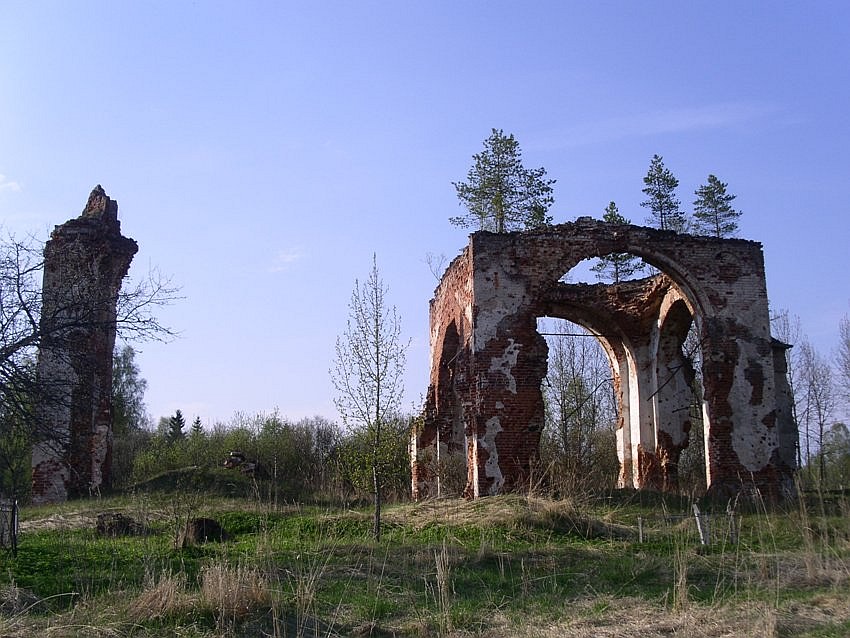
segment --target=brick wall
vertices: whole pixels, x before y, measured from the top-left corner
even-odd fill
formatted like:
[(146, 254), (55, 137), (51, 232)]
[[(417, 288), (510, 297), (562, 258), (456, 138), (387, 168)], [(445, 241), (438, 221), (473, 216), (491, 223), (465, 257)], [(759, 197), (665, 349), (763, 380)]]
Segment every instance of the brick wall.
[[(414, 495), (433, 495), (444, 464), (463, 452), (467, 480), (463, 491), (468, 498), (525, 488), (533, 470), (543, 424), (543, 404), (540, 385), (546, 373), (547, 346), (535, 329), (538, 315), (561, 316), (598, 332), (610, 360), (621, 413), (617, 433), (621, 486), (676, 489), (678, 455), (688, 444), (689, 420), (681, 408), (690, 402), (692, 371), (680, 348), (692, 320), (700, 333), (703, 365), (708, 487), (716, 493), (739, 489), (745, 479), (771, 495), (784, 490), (794, 469), (778, 453), (776, 385), (761, 245), (752, 241), (689, 236), (637, 226), (610, 224), (582, 217), (575, 222), (533, 231), (499, 234), (475, 232), (463, 253), (449, 266), (431, 303), (431, 375), (423, 427), (415, 440)], [(580, 261), (623, 251), (641, 256), (663, 273), (652, 278), (613, 285), (568, 285), (558, 280)]]
[(81, 215), (55, 228), (45, 248), (42, 312), (40, 328), (42, 335), (37, 364), (37, 376), (42, 392), (37, 409), (39, 431), (51, 433), (50, 437), (34, 446), (32, 459), (32, 499), (37, 503), (65, 501), (69, 497), (88, 495), (109, 484), (112, 440), (112, 361), (116, 330), (116, 306), (121, 283), (138, 248), (136, 242), (121, 235), (117, 204), (99, 186), (93, 190)]

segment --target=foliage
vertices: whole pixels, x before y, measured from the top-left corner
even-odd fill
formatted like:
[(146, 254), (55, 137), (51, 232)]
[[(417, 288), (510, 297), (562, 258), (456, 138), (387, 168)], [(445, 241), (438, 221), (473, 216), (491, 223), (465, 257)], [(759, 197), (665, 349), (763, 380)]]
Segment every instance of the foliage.
[[(600, 258), (591, 269), (596, 275), (599, 280), (609, 280), (615, 283), (629, 279), (644, 269), (645, 265), (641, 259), (628, 253), (613, 253)], [(611, 201), (604, 211), (603, 220), (608, 223), (617, 224), (629, 224), (628, 220), (620, 214), (615, 202)]]
[(133, 459), (148, 443), (152, 435), (149, 431), (150, 421), (144, 401), (144, 395), (148, 382), (143, 378), (135, 358), (136, 353), (132, 346), (126, 344), (122, 347), (116, 347), (113, 357), (112, 397), (113, 419), (113, 446), (111, 483), (115, 486), (126, 485), (131, 479)]
[[(401, 497), (408, 495), (411, 482), (408, 443), (409, 425), (407, 420), (397, 417), (383, 424), (384, 432), (380, 440), (380, 447), (375, 455), (385, 494)], [(373, 454), (372, 446), (375, 439), (374, 433), (367, 428), (355, 431), (340, 442), (337, 452), (340, 477), (343, 487), (356, 493), (371, 493), (373, 489), (373, 479), (371, 465)]]
[(850, 488), (850, 430), (847, 425), (841, 422), (837, 422), (829, 426), (824, 433), (822, 446), (819, 452), (819, 460), (823, 458), (825, 481), (822, 486), (827, 489), (845, 489)]
[(737, 195), (727, 192), (727, 183), (721, 182), (715, 175), (710, 174), (705, 185), (700, 186), (695, 192), (697, 199), (693, 202), (694, 208), (694, 224), (697, 232), (717, 237), (731, 237), (735, 235), (738, 228), (737, 219), (742, 213), (731, 206)]
[(649, 209), (651, 214), (647, 221), (655, 225), (662, 230), (670, 230), (683, 233), (686, 229), (686, 219), (684, 213), (681, 209), (681, 202), (676, 196), (675, 191), (679, 184), (678, 180), (669, 169), (664, 166), (663, 158), (656, 154), (652, 159), (647, 174), (643, 179), (645, 186), (641, 191), (648, 197), (640, 205)]
[(247, 416), (238, 412), (228, 424), (217, 424), (209, 431), (204, 430), (173, 442), (164, 434), (150, 437), (145, 446), (134, 458), (132, 480), (135, 485), (140, 485), (164, 474), (182, 471), (189, 467), (196, 467), (206, 471), (220, 469), (233, 482), (241, 476), (239, 469), (223, 470), (223, 463), (233, 451), (238, 451), (260, 467), (259, 475), (243, 484), (270, 498), (285, 500), (298, 500), (329, 497), (338, 492), (344, 481), (339, 470), (338, 449), (341, 444), (338, 425), (321, 417), (305, 418), (293, 423), (275, 412)]
[(135, 358), (136, 353), (132, 346), (126, 344), (120, 348), (116, 347), (113, 357), (112, 396), (113, 420), (113, 432), (118, 436), (125, 434), (133, 430), (147, 429), (149, 425), (149, 419), (144, 401), (144, 394), (147, 388), (147, 381), (140, 376), (140, 370)]
[(453, 182), (460, 204), (467, 209), (468, 214), (450, 218), (452, 224), (463, 227), (472, 227), (499, 233), (515, 230), (535, 228), (552, 224), (548, 211), (554, 202), (552, 186), (556, 180), (545, 179), (545, 168), (527, 169), (523, 166), (519, 144), (512, 134), (506, 136), (502, 129), (494, 129), (484, 143), (484, 151), (473, 156), (473, 165), (468, 171), (466, 182)]
[(350, 427), (366, 434), (370, 442), (368, 459), (362, 459), (371, 468), (375, 506), (374, 525), (375, 538), (380, 539), (380, 516), (383, 482), (381, 453), (384, 448), (384, 437), (398, 435), (386, 426), (398, 415), (403, 389), (402, 381), (407, 345), (400, 342), (401, 325), (395, 308), (387, 305), (387, 291), (379, 275), (376, 258), (373, 254), (373, 263), (368, 278), (362, 285), (356, 280), (349, 307), (349, 317), (346, 330), (336, 343), (336, 358), (330, 374), (336, 391), (335, 404), (344, 422)]
[(30, 482), (31, 458), (30, 454), (31, 448), (30, 429), (23, 416), (15, 411), (4, 412), (0, 416), (0, 496), (7, 498), (14, 498), (23, 499), (29, 494)]
[(167, 438), (172, 442), (178, 441), (186, 438), (186, 433), (184, 432), (185, 424), (185, 419), (181, 410), (177, 409), (175, 413), (169, 420), (169, 426), (167, 434)]

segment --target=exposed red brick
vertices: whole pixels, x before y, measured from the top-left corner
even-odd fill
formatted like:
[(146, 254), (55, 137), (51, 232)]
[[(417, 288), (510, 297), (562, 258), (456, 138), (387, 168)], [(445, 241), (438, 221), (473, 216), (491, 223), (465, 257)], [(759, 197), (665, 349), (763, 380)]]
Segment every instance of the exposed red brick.
[(81, 215), (55, 228), (44, 250), (45, 259), (41, 324), (42, 340), (37, 361), (37, 376), (44, 395), (38, 407), (39, 430), (52, 432), (52, 439), (38, 443), (32, 453), (32, 500), (37, 503), (64, 501), (70, 497), (89, 495), (110, 483), (112, 436), (112, 407), (111, 400), (113, 353), (116, 333), (116, 306), (121, 283), (138, 248), (136, 242), (121, 235), (117, 204), (98, 186), (93, 190)]
[[(680, 348), (692, 320), (700, 329), (706, 422), (708, 488), (715, 490), (753, 480), (759, 489), (778, 494), (792, 483), (794, 426), (784, 398), (784, 375), (774, 367), (780, 355), (771, 340), (761, 244), (752, 241), (689, 236), (637, 226), (610, 224), (582, 217), (577, 222), (526, 232), (495, 234), (480, 231), (471, 235), (468, 247), (450, 264), (431, 302), (431, 376), (422, 426), (413, 444), (414, 497), (436, 494), (435, 472), (416, 469), (427, 458), (455, 458), (466, 463), (466, 496), (473, 497), (526, 488), (536, 459), (543, 422), (543, 404), (540, 385), (546, 373), (548, 348), (536, 329), (536, 317), (544, 315), (566, 318), (598, 332), (609, 354), (620, 411), (617, 430), (621, 487), (676, 489), (680, 451), (688, 446), (691, 425), (688, 414), (694, 370)], [(663, 273), (654, 277), (611, 285), (568, 285), (559, 279), (581, 260), (625, 251), (642, 257)]]

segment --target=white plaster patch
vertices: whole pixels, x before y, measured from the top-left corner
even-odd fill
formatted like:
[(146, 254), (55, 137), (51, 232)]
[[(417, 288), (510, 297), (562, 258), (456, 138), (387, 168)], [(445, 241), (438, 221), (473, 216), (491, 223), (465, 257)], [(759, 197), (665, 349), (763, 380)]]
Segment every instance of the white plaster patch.
[(486, 423), (484, 436), (478, 439), (478, 445), (488, 452), (488, 458), (485, 464), (485, 476), (494, 479), (489, 490), (489, 495), (494, 495), (499, 494), (504, 483), (504, 479), (499, 464), (498, 452), (495, 441), (497, 434), (504, 430), (501, 426), (499, 417), (492, 417)]
[[(514, 315), (525, 302), (526, 288), (524, 282), (514, 281), (504, 270), (475, 273), (476, 280), (474, 292), (474, 301), (479, 310), (476, 319), (474, 344), (476, 352), (482, 350), (489, 341), (496, 336), (499, 323), (506, 317)], [(493, 283), (498, 280), (498, 287)]]
[(516, 366), (518, 356), (521, 345), (510, 339), (510, 342), (500, 357), (492, 357), (489, 372), (501, 372), (508, 379), (508, 387), (512, 394), (516, 394), (517, 390), (516, 379), (512, 373), (513, 368)]
[(442, 323), (439, 321), (435, 321), (431, 331), (429, 349), (429, 369), (433, 370), (435, 359), (435, 350), (438, 339), (442, 329)]
[[(765, 405), (751, 405), (752, 389), (751, 383), (746, 379), (746, 368), (751, 360), (759, 360), (766, 363), (759, 355), (753, 343), (738, 341), (739, 355), (735, 371), (735, 380), (729, 394), (729, 401), (737, 416), (732, 436), (732, 445), (741, 464), (749, 471), (757, 471), (769, 465), (773, 451), (778, 447), (777, 428), (768, 428), (763, 420), (771, 410)], [(765, 375), (763, 391), (764, 396), (774, 396), (774, 390), (771, 376)]]

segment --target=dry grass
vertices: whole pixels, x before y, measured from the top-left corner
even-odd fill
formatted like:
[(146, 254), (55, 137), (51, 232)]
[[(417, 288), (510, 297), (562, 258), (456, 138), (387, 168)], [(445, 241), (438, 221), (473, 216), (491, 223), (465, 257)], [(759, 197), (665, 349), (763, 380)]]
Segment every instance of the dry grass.
[(155, 575), (147, 574), (142, 590), (129, 606), (129, 618), (138, 621), (163, 618), (183, 613), (192, 608), (194, 601), (187, 592), (186, 585), (186, 576), (182, 573), (175, 574), (169, 571), (164, 571)]
[(686, 611), (659, 610), (658, 606), (641, 599), (595, 597), (571, 602), (566, 620), (549, 624), (538, 624), (534, 618), (528, 618), (519, 623), (498, 613), (493, 616), (493, 629), (486, 634), (493, 638), (559, 638), (566, 636), (573, 638), (698, 638), (777, 638), (781, 636), (800, 636), (828, 625), (847, 621), (850, 617), (850, 601), (845, 592), (837, 592), (805, 603), (796, 602), (779, 609), (765, 602), (751, 602), (734, 605), (706, 606), (691, 605)]
[(566, 530), (584, 538), (600, 538), (631, 539), (636, 533), (627, 527), (607, 522), (584, 514), (586, 504), (569, 500), (556, 500), (511, 494), (472, 501), (461, 499), (432, 499), (394, 507), (385, 514), (385, 520), (402, 524), (417, 531), (431, 524), (438, 523), (460, 526), (467, 525), (487, 528), (517, 525), (542, 526)]
[[(400, 534), (380, 547), (359, 536), (360, 520), (369, 521), (369, 512), (294, 512), (312, 524), (299, 527), (280, 517), (243, 533), (237, 545), (225, 543), (186, 554), (144, 554), (144, 565), (157, 565), (141, 583), (115, 577), (109, 593), (75, 596), (72, 610), (50, 614), (47, 606), (28, 607), (26, 592), (10, 586), (0, 592), (0, 636), (154, 636), (161, 630), (188, 637), (333, 635), (334, 628), (349, 635), (541, 637), (572, 636), (579, 638), (741, 637), (840, 636), (850, 625), (850, 523), (837, 516), (828, 519), (807, 511), (750, 515), (745, 521), (743, 543), (735, 546), (722, 539), (706, 550), (695, 545), (694, 519), (673, 517), (647, 527), (651, 540), (638, 544), (634, 517), (648, 509), (611, 511), (584, 503), (509, 495), (473, 501), (443, 499), (387, 507), (384, 520), (400, 527)], [(92, 527), (99, 503), (89, 510), (40, 512), (36, 524), (55, 528)], [(179, 573), (158, 570), (162, 564), (177, 565), (180, 558)], [(303, 536), (303, 545), (289, 545), (293, 535)], [(493, 596), (471, 593), (478, 584)], [(714, 525), (715, 538), (724, 539), (719, 523)], [(630, 578), (650, 589), (637, 592)], [(146, 505), (147, 518), (160, 514)], [(68, 610), (69, 604), (56, 604), (53, 610)], [(156, 549), (147, 538), (145, 551)], [(333, 518), (343, 523), (324, 525)]]
[(232, 618), (240, 618), (257, 609), (269, 607), (272, 602), (272, 590), (269, 580), (258, 568), (241, 563), (232, 566), (222, 562), (215, 562), (202, 569), (200, 579), (200, 604), (222, 615)]

